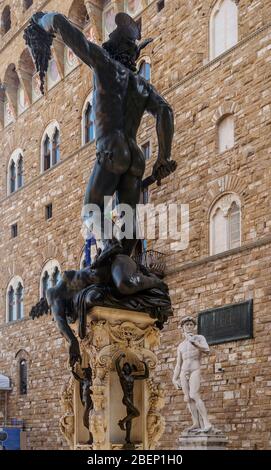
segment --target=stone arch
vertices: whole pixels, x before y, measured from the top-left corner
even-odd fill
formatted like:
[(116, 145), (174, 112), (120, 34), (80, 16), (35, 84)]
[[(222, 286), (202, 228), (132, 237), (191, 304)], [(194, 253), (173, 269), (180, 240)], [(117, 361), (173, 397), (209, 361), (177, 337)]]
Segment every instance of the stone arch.
[(3, 36), (9, 31), (10, 31), (12, 24), (11, 13), (11, 9), (9, 5), (6, 5), (3, 10), (1, 16), (1, 35)]
[(3, 83), (3, 85), (5, 89), (5, 93), (13, 114), (14, 119), (16, 119), (18, 113), (17, 112), (17, 102), (18, 90), (20, 86), (20, 82), (15, 63), (10, 63), (12, 64), (9, 64), (5, 72)]
[(86, 3), (84, 0), (74, 0), (71, 5), (68, 14), (69, 19), (78, 27), (81, 29), (84, 29), (90, 21), (89, 14), (88, 10), (86, 6), (87, 1)]
[(217, 125), (225, 116), (233, 114), (233, 115), (237, 114), (238, 110), (238, 106), (236, 103), (232, 102), (229, 102), (222, 104), (215, 112), (212, 118), (212, 122)]

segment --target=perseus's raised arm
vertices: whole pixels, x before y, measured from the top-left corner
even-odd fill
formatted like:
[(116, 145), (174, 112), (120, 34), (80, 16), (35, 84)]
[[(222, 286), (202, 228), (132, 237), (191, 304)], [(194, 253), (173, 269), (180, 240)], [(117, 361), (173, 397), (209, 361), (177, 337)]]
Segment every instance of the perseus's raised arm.
[(57, 33), (61, 36), (64, 43), (85, 63), (91, 67), (95, 68), (105, 57), (105, 51), (99, 46), (87, 40), (84, 34), (63, 15), (56, 12), (51, 12), (43, 15), (40, 19), (37, 14), (33, 16), (33, 20), (47, 32)]

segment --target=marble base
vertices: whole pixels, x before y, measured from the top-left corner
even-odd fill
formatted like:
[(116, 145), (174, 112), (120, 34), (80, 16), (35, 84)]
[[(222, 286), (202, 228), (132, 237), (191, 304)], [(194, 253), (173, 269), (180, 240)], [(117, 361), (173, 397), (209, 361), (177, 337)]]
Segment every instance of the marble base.
[[(155, 449), (165, 429), (165, 420), (161, 413), (164, 406), (164, 390), (154, 379), (154, 372), (157, 362), (157, 358), (153, 350), (159, 346), (161, 333), (154, 325), (156, 320), (144, 313), (108, 308), (96, 307), (91, 310), (87, 317), (86, 337), (79, 341), (83, 368), (91, 366), (93, 377), (93, 384), (91, 388), (91, 395), (93, 403), (93, 409), (90, 413), (88, 430), (83, 423), (84, 410), (80, 397), (80, 390), (79, 383), (72, 377), (63, 389), (62, 402), (64, 414), (60, 422), (62, 432), (72, 449), (115, 450), (124, 449), (126, 433), (120, 429), (118, 422), (126, 416), (127, 412), (126, 407), (122, 404), (123, 393), (115, 365), (117, 359), (123, 352), (129, 363), (134, 364), (141, 372), (143, 360), (148, 364), (150, 375), (148, 379), (135, 381), (134, 388), (134, 404), (140, 413), (139, 417), (133, 420), (131, 438), (136, 450), (150, 450)], [(93, 438), (93, 445), (87, 446), (91, 431)], [(76, 334), (78, 325), (74, 324), (73, 328)], [(81, 370), (77, 370), (78, 376)]]
[(198, 434), (184, 433), (179, 439), (179, 450), (227, 450), (228, 438), (223, 434), (208, 434), (202, 433)]

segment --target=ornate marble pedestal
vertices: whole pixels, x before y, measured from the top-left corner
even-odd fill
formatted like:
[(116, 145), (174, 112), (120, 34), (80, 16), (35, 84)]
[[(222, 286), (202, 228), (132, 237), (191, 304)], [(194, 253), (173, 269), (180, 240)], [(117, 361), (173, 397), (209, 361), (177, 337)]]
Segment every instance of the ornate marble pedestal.
[[(161, 413), (164, 403), (164, 392), (161, 386), (155, 382), (153, 375), (157, 360), (153, 350), (160, 342), (160, 331), (154, 326), (155, 320), (150, 318), (147, 314), (123, 310), (95, 307), (88, 316), (87, 323), (87, 335), (80, 343), (82, 358), (82, 368), (91, 365), (93, 377), (92, 394), (93, 408), (90, 412), (89, 419), (89, 431), (84, 425), (83, 420), (84, 409), (80, 395), (80, 384), (73, 377), (63, 389), (62, 402), (64, 409), (64, 414), (60, 421), (61, 430), (70, 445), (71, 449), (116, 450), (122, 449), (125, 443), (125, 432), (120, 429), (118, 422), (126, 416), (126, 408), (122, 403), (123, 393), (115, 366), (115, 360), (123, 352), (126, 356), (126, 360), (142, 371), (142, 361), (147, 362), (150, 372), (149, 378), (143, 381), (135, 381), (134, 390), (134, 404), (140, 412), (140, 416), (132, 421), (132, 441), (135, 445), (135, 449), (142, 450), (155, 449), (155, 448), (165, 429), (165, 420)], [(90, 430), (93, 436), (93, 445), (88, 444)], [(75, 323), (74, 328), (76, 332), (77, 325)]]

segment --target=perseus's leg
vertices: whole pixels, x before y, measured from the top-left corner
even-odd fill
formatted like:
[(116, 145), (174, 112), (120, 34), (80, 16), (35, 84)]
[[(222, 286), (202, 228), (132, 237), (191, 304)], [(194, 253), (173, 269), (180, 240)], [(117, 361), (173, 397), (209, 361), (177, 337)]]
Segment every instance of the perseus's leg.
[[(96, 161), (94, 168), (89, 180), (86, 191), (84, 200), (83, 219), (88, 228), (94, 233), (96, 240), (101, 239), (111, 239), (111, 233), (107, 233), (107, 228), (104, 223), (105, 202), (104, 197), (113, 197), (120, 179), (120, 175), (109, 171), (106, 169), (104, 164)], [(90, 205), (96, 205), (98, 210), (98, 211), (91, 209)]]
[(132, 225), (133, 239), (128, 239), (125, 238), (121, 241), (124, 248), (124, 253), (130, 256), (137, 242), (137, 221), (136, 212), (137, 206), (140, 202), (141, 193), (142, 191), (141, 186), (141, 182), (142, 178), (134, 175), (128, 172), (121, 177), (117, 192), (118, 196), (118, 200), (120, 204), (127, 204), (130, 208), (132, 216), (132, 220), (130, 222)]

